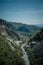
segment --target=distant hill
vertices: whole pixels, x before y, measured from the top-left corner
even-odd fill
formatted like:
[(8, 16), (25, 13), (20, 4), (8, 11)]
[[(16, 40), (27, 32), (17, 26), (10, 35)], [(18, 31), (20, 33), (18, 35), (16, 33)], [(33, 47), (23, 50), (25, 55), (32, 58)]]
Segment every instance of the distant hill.
[(20, 23), (14, 23), (16, 22), (12, 23), (12, 25), (17, 29), (15, 30), (23, 33), (27, 33), (24, 35), (30, 35), (35, 33), (35, 32), (40, 28), (34, 25), (28, 25)]
[(40, 28), (35, 25), (28, 25), (20, 23), (14, 22), (9, 22), (2, 19), (0, 19), (0, 25), (3, 24), (7, 27), (7, 29), (11, 30), (11, 31), (15, 32), (19, 35), (22, 36), (20, 35), (25, 36), (30, 36), (36, 33), (39, 29)]
[(37, 24), (38, 27), (43, 27), (43, 24)]

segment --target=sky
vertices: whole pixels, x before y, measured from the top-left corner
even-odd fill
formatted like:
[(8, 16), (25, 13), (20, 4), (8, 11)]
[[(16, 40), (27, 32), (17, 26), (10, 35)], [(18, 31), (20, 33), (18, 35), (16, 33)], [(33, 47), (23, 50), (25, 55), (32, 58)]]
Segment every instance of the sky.
[(11, 22), (18, 22), (26, 24), (43, 24), (43, 0), (0, 0), (0, 18), (4, 19)]

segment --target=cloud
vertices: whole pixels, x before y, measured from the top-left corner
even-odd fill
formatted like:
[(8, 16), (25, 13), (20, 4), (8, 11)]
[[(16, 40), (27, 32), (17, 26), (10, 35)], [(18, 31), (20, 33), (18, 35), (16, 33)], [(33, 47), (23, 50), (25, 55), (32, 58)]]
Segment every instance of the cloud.
[(35, 11), (31, 11), (31, 13), (43, 13), (43, 10), (37, 10)]
[(28, 23), (33, 24), (43, 24), (43, 20), (29, 20)]
[(43, 10), (25, 10), (22, 12), (27, 13), (35, 14), (38, 13), (43, 13)]

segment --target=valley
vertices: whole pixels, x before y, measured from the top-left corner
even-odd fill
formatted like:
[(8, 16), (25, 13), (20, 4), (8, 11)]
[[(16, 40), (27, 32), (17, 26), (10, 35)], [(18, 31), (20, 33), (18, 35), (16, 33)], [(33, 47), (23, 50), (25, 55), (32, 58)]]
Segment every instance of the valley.
[(42, 65), (43, 63), (43, 28), (41, 28), (35, 25), (28, 25), (20, 23), (13, 22), (9, 22), (5, 20), (1, 19), (0, 20), (0, 65), (10, 65), (8, 64), (13, 65)]

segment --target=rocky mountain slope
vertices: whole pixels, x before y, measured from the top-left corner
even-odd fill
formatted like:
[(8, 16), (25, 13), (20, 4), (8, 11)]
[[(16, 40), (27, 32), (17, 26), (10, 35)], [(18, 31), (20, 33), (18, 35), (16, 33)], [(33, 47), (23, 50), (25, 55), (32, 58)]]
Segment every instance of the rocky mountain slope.
[(20, 40), (19, 35), (15, 32), (17, 31), (13, 31), (12, 27), (13, 26), (9, 24), (11, 23), (9, 23), (4, 20), (0, 19), (0, 30), (1, 34), (14, 39), (16, 40)]
[(28, 56), (30, 59), (31, 64), (34, 65), (43, 65), (43, 27), (37, 34), (32, 37), (28, 43), (29, 45), (30, 43), (30, 47), (26, 49)]

